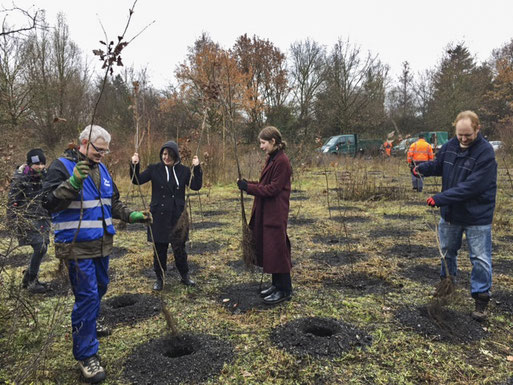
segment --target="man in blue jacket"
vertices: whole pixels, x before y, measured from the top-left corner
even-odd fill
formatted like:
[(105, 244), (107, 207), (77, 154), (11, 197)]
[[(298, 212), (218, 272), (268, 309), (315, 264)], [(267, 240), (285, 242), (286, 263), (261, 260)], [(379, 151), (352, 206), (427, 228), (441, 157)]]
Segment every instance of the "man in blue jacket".
[[(466, 235), (472, 267), (471, 278), (471, 294), (475, 301), (475, 310), (472, 314), (473, 318), (479, 321), (485, 320), (487, 316), (486, 310), (490, 299), (490, 291), (492, 284), (492, 246), (491, 231), (497, 188), (497, 165), (493, 148), (483, 137), (480, 132), (480, 122), (477, 114), (471, 111), (460, 112), (454, 122), (455, 136), (441, 148), (434, 161), (424, 163), (416, 167), (412, 172), (418, 176), (442, 176), (442, 192), (427, 199), (427, 204), (432, 207), (436, 206), (441, 208), (441, 216), (439, 230), (441, 249), (446, 259), (450, 276), (455, 278), (457, 271), (457, 254), (461, 246), (463, 233)], [(441, 277), (446, 277), (445, 267), (442, 262)]]
[(113, 247), (113, 239), (115, 232), (112, 219), (117, 218), (129, 223), (142, 222), (152, 222), (150, 213), (129, 210), (119, 199), (119, 192), (110, 174), (101, 161), (109, 151), (111, 136), (104, 128), (94, 125), (85, 128), (80, 135), (80, 147), (68, 149), (64, 155), (54, 161), (51, 165), (43, 185), (43, 205), (52, 215), (52, 220), (55, 232), (55, 255), (67, 261), (70, 282), (75, 298), (71, 319), (72, 323), (73, 353), (86, 382), (97, 383), (104, 380), (106, 375), (98, 356), (97, 322), (101, 299), (106, 292), (109, 281), (108, 273), (109, 257)]

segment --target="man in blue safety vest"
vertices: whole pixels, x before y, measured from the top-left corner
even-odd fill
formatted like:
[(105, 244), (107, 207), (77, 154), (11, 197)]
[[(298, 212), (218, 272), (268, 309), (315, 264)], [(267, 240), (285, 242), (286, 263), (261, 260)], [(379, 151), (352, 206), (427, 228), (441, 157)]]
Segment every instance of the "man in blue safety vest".
[(119, 200), (119, 192), (106, 167), (101, 162), (104, 156), (109, 153), (110, 135), (104, 128), (94, 125), (85, 128), (80, 135), (80, 147), (67, 149), (63, 156), (55, 160), (51, 165), (43, 186), (43, 206), (51, 213), (55, 234), (55, 255), (67, 261), (70, 282), (75, 298), (75, 302), (72, 312), (73, 353), (87, 382), (96, 383), (105, 379), (106, 375), (98, 356), (97, 322), (101, 298), (106, 292), (109, 281), (108, 274), (109, 256), (112, 250), (115, 231), (112, 219), (117, 218), (129, 223), (142, 222), (151, 222), (151, 214), (147, 212), (131, 211)]

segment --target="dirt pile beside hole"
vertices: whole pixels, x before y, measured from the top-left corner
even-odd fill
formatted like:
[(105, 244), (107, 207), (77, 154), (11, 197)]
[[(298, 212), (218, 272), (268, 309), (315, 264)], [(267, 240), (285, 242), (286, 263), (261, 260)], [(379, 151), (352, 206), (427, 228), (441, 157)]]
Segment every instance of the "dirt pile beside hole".
[(397, 310), (395, 317), (399, 322), (413, 331), (423, 336), (432, 340), (456, 343), (469, 343), (477, 341), (487, 336), (487, 334), (480, 323), (472, 319), (469, 308), (468, 314), (461, 313), (442, 307), (437, 310), (435, 315), (430, 314), (428, 305), (417, 307), (404, 307)]
[(219, 374), (225, 364), (233, 360), (233, 349), (230, 343), (213, 336), (200, 334), (184, 334), (182, 335), (165, 337), (161, 339), (153, 340), (137, 347), (128, 358), (125, 364), (124, 377), (133, 384), (151, 384), (168, 385), (184, 383), (196, 384), (204, 381)]
[(368, 346), (372, 343), (372, 337), (365, 332), (350, 324), (333, 319), (327, 318), (311, 317), (313, 318), (300, 318), (278, 327), (271, 332), (271, 340), (279, 347), (297, 356), (311, 356), (319, 358), (330, 358), (339, 357), (350, 350), (356, 348), (364, 348)]
[(136, 294), (129, 293), (107, 299), (102, 302), (99, 317), (105, 325), (114, 326), (124, 324), (128, 324), (132, 325), (138, 322), (152, 317), (160, 313), (160, 302), (158, 298), (147, 294)]

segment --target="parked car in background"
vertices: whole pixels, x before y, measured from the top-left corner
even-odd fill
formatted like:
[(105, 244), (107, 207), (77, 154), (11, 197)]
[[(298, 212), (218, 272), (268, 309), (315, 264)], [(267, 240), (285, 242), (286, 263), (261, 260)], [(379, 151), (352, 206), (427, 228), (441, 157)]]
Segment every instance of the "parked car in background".
[(378, 154), (381, 146), (381, 140), (369, 139), (362, 139), (356, 134), (344, 134), (330, 137), (319, 150), (323, 153), (328, 153), (340, 155), (349, 155), (353, 156), (357, 154)]
[(503, 142), (501, 141), (490, 141), (489, 143), (491, 144), (495, 152), (496, 151), (500, 149), (503, 148)]
[(401, 156), (407, 154), (408, 150), (412, 143), (413, 143), (419, 139), (418, 137), (409, 137), (411, 138), (404, 139), (395, 146), (392, 149), (392, 155), (399, 156)]
[(449, 139), (447, 131), (427, 131), (418, 133), (414, 136), (403, 140), (392, 148), (392, 155), (401, 156), (407, 154), (410, 146), (419, 139), (419, 135), (423, 135), (425, 140), (432, 146), (434, 152), (440, 149)]

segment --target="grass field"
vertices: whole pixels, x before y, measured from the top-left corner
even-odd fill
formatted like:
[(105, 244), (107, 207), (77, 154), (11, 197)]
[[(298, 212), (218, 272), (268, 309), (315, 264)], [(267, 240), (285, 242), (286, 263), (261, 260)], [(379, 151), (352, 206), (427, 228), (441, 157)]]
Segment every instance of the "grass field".
[[(102, 315), (114, 329), (112, 335), (100, 339), (100, 354), (108, 376), (105, 384), (155, 383), (272, 384), (513, 384), (513, 263), (511, 186), (504, 167), (500, 164), (498, 201), (493, 232), (494, 282), (489, 321), (483, 324), (472, 320), (473, 301), (469, 294), (470, 263), (465, 243), (459, 255), (459, 274), (456, 294), (435, 318), (428, 312), (434, 287), (439, 280), (439, 257), (434, 229), (440, 214), (424, 205), (426, 198), (440, 189), (440, 179), (427, 179), (424, 193), (411, 191), (410, 175), (406, 166), (397, 160), (339, 160), (325, 166), (295, 170), (288, 231), (292, 245), (294, 294), (292, 300), (272, 307), (263, 305), (257, 293), (261, 278), (260, 271), (245, 271), (240, 256), (241, 221), (236, 184), (212, 186), (190, 194), (192, 225), (188, 247), (191, 270), (197, 286), (190, 289), (182, 285), (174, 268), (169, 271), (162, 296), (179, 329), (178, 340), (171, 339), (158, 297), (152, 290), (152, 250), (142, 226), (129, 225), (115, 236), (116, 255), (111, 261), (111, 283), (103, 302)], [(56, 272), (59, 264), (51, 248), (41, 267), (41, 280), (53, 282), (51, 294), (30, 296), (20, 288), (22, 272), (28, 262), (30, 248), (16, 248), (8, 253), (2, 252), (0, 322), (0, 383), (80, 384), (79, 372), (71, 352), (70, 317), (74, 297)], [(141, 208), (140, 198), (127, 192), (127, 180), (117, 181), (130, 205)], [(192, 350), (172, 351), (158, 344), (163, 341), (168, 344), (185, 342)], [(8, 250), (10, 239), (3, 230), (2, 250)]]

